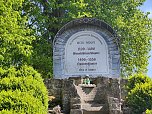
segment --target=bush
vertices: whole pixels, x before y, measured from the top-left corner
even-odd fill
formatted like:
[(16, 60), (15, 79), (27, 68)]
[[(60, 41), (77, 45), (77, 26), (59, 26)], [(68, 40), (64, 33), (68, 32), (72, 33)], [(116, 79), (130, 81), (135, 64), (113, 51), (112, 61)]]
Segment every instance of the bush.
[(2, 110), (0, 113), (1, 114), (24, 114), (26, 113), (19, 111), (21, 112), (18, 112), (14, 110)]
[(150, 109), (152, 106), (152, 80), (148, 77), (140, 74), (140, 75), (131, 76), (128, 81), (127, 87), (128, 91), (127, 102), (128, 106), (132, 109), (132, 114), (141, 114), (147, 110), (145, 109)]
[(136, 87), (136, 84), (143, 84), (147, 82), (147, 83), (151, 82), (151, 79), (147, 76), (143, 74), (139, 73), (140, 74), (136, 74), (134, 75), (129, 77), (127, 86), (126, 86), (128, 91), (129, 91)]
[(152, 110), (146, 110), (146, 114), (152, 114)]
[(46, 88), (41, 77), (39, 73), (37, 73), (32, 67), (26, 66), (20, 67), (22, 68), (17, 69), (13, 67), (7, 70), (0, 70), (1, 77), (0, 84), (0, 110), (2, 114), (4, 113), (12, 110), (13, 111), (20, 112), (28, 114), (45, 114), (47, 113), (48, 103), (48, 96)]
[(22, 92), (19, 90), (12, 91), (10, 90), (8, 91), (1, 91), (0, 98), (0, 110), (4, 109), (16, 111), (18, 112), (18, 111), (22, 112), (26, 114), (46, 114), (45, 107), (44, 107), (42, 102), (38, 99), (26, 92)]

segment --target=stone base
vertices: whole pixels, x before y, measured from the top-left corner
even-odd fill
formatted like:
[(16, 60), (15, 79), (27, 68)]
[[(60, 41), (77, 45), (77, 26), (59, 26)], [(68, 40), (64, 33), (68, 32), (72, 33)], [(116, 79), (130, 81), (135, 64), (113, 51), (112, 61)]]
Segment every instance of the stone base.
[(83, 114), (83, 111), (80, 109), (71, 109), (70, 114)]
[[(62, 107), (63, 113), (68, 114), (114, 114), (121, 114), (121, 110), (123, 111), (124, 114), (131, 114), (129, 109), (123, 106), (122, 109), (121, 108), (121, 96), (123, 99), (127, 95), (127, 91), (126, 93), (123, 88), (127, 81), (122, 79), (123, 80), (121, 80), (114, 78), (99, 77), (95, 78), (90, 78), (92, 85), (88, 87), (88, 85), (86, 86), (81, 85), (81, 77), (74, 77), (76, 78), (64, 79), (66, 80), (52, 79), (45, 79), (45, 81), (44, 81), (47, 87), (49, 92), (49, 96), (54, 96), (57, 101), (62, 101), (62, 103), (58, 102), (56, 103), (59, 103), (55, 105), (59, 105)], [(92, 104), (88, 106), (83, 106), (83, 104)], [(104, 107), (101, 107), (96, 104), (102, 104), (100, 105)], [(95, 106), (98, 110), (96, 110), (94, 108)], [(122, 93), (120, 97), (120, 95), (121, 91)], [(54, 113), (52, 112), (50, 111), (50, 113)]]
[(101, 111), (83, 111), (83, 114), (107, 114), (109, 113), (105, 113)]
[(110, 110), (110, 114), (123, 114), (121, 110)]

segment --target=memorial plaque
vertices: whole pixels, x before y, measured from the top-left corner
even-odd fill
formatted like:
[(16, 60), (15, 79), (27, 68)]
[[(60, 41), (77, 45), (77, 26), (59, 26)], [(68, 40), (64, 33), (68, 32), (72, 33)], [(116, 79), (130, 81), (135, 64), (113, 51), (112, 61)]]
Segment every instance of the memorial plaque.
[(113, 29), (106, 23), (100, 20), (92, 18), (80, 18), (82, 19), (77, 19), (72, 21), (68, 23), (59, 30), (54, 39), (53, 52), (54, 78), (61, 79), (72, 77), (84, 76), (97, 77), (99, 76), (112, 77), (112, 78), (121, 76), (120, 75), (120, 62), (119, 43), (119, 39)]
[(64, 70), (66, 75), (84, 75), (89, 74), (87, 75), (98, 74), (105, 74), (109, 73), (108, 56), (108, 50), (107, 45), (105, 41), (102, 36), (92, 31), (81, 31), (72, 35), (68, 40), (66, 44), (65, 51), (65, 59)]

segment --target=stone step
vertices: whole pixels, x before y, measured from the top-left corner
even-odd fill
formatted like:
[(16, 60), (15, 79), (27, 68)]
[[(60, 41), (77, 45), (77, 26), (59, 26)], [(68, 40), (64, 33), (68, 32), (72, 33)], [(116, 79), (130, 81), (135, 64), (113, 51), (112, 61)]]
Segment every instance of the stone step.
[(95, 98), (96, 94), (91, 94), (93, 95), (83, 95), (80, 97), (87, 98)]
[(109, 114), (107, 110), (106, 112), (104, 111), (88, 111), (81, 109), (71, 109), (70, 114)]
[(108, 114), (102, 111), (83, 111), (83, 114)]
[(78, 90), (77, 91), (80, 96), (85, 95), (85, 93), (80, 86), (76, 86), (74, 87)]
[(86, 95), (88, 96), (83, 96), (84, 101), (85, 100), (90, 100), (88, 99), (93, 100), (95, 99), (95, 95)]
[(80, 99), (82, 99), (84, 101), (94, 101), (97, 91), (97, 87), (93, 88), (91, 92), (87, 94), (85, 93), (81, 86), (75, 86), (77, 90), (77, 92), (80, 97)]
[[(92, 89), (93, 90), (89, 93), (96, 93), (97, 92), (97, 88), (96, 88)], [(84, 93), (84, 90), (82, 88), (81, 89)]]
[(84, 103), (86, 104), (81, 104), (81, 109), (88, 111), (99, 111), (103, 108), (104, 104), (96, 104)]
[(94, 99), (84, 99), (85, 102), (92, 101), (94, 101)]
[(82, 95), (82, 97), (88, 97), (93, 98), (97, 95), (93, 94), (90, 94), (92, 95)]
[[(83, 90), (81, 86), (75, 86), (78, 92), (79, 93), (83, 95), (89, 95), (87, 94), (86, 94), (84, 90)], [(97, 90), (97, 88), (95, 88), (88, 94), (96, 94)]]
[[(96, 94), (97, 93), (97, 90), (93, 90), (89, 94)], [(84, 91), (82, 90), (86, 94)], [(87, 94), (87, 95), (89, 95)]]
[(92, 93), (88, 94), (83, 94), (83, 96), (95, 96), (97, 94), (95, 93)]

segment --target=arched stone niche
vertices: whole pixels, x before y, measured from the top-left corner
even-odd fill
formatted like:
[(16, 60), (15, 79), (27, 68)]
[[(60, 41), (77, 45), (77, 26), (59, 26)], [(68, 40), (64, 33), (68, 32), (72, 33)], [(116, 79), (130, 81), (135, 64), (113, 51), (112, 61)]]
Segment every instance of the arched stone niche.
[(103, 76), (107, 77), (118, 78), (120, 75), (120, 60), (119, 43), (119, 39), (116, 34), (114, 30), (106, 23), (100, 20), (93, 18), (80, 18), (82, 19), (77, 19), (72, 21), (68, 23), (59, 30), (54, 39), (53, 52), (54, 78), (59, 79), (63, 79), (71, 77), (87, 76), (94, 77)]

